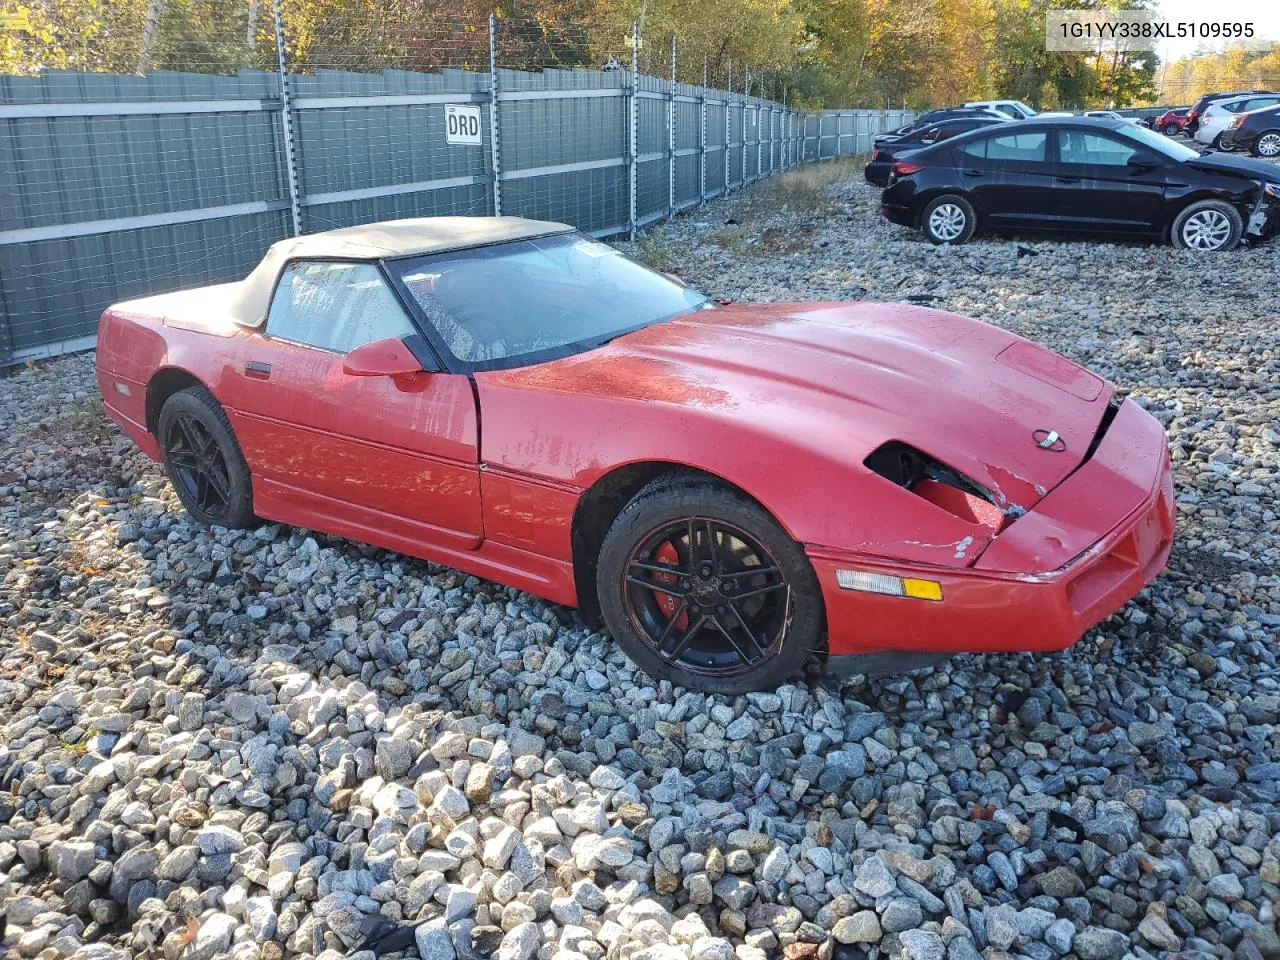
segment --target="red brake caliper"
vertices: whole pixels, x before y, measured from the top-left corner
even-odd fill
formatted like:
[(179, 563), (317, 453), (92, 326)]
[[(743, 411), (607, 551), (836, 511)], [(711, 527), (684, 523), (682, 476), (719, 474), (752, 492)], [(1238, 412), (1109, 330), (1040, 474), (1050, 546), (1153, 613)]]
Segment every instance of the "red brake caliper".
[[(676, 566), (680, 564), (679, 556), (671, 541), (666, 541), (654, 552), (654, 559), (660, 563)], [(657, 593), (657, 603), (659, 608), (669, 620), (679, 607), (678, 599), (666, 593)], [(664, 573), (655, 573), (652, 578), (657, 582), (668, 586), (675, 585), (678, 580), (676, 574)], [(676, 629), (685, 630), (688, 625), (688, 612), (682, 612), (676, 620)]]

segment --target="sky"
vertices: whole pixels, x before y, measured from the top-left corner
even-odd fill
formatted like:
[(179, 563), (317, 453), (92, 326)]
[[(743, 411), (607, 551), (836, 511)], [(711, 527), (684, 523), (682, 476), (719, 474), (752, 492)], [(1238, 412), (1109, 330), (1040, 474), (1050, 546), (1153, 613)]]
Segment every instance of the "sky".
[[(1253, 22), (1255, 34), (1280, 43), (1280, 0), (1158, 0), (1156, 7), (1163, 19), (1171, 23), (1184, 22)], [(1164, 41), (1157, 51), (1164, 62), (1189, 56), (1200, 46), (1221, 47), (1223, 43), (1214, 44), (1201, 40), (1187, 38)]]

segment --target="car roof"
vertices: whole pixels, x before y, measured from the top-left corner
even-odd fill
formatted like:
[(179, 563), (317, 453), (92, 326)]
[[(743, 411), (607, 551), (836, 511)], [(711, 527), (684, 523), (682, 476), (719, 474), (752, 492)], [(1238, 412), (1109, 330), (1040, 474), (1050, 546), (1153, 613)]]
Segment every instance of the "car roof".
[(288, 261), (302, 259), (375, 261), (395, 257), (449, 252), (516, 240), (533, 238), (571, 232), (574, 228), (563, 223), (512, 217), (471, 216), (441, 216), (384, 221), (341, 228), (281, 240), (271, 246), (257, 267), (244, 279), (230, 306), (233, 319), (254, 326), (264, 318), (279, 272)]
[(1047, 117), (1035, 117), (1016, 121), (1013, 126), (1007, 127), (1001, 123), (977, 128), (913, 151), (923, 156), (950, 149), (956, 145), (990, 136), (1003, 135), (1007, 132), (1017, 135), (1040, 132), (1063, 127), (1082, 127), (1088, 129), (1101, 129), (1126, 131), (1134, 125), (1123, 119), (1083, 117), (1079, 116)]

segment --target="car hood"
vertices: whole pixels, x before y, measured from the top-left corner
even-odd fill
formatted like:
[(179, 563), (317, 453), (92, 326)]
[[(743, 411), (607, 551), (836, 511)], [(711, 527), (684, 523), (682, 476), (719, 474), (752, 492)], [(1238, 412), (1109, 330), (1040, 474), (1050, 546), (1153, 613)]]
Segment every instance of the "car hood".
[[(577, 356), (498, 375), (507, 385), (676, 405), (723, 419), (727, 428), (747, 417), (755, 430), (859, 464), (873, 451), (890, 440), (908, 444), (979, 483), (1011, 517), (1030, 507), (1066, 477), (1085, 457), (1110, 400), (1111, 390), (1104, 380), (1050, 351), (981, 321), (913, 305), (859, 302), (732, 306), (696, 312), (619, 337), (608, 345)], [(1062, 440), (1043, 450), (1036, 441), (1053, 430)]]
[(1270, 163), (1256, 159), (1214, 153), (1184, 161), (1185, 164), (1195, 169), (1232, 174), (1243, 177), (1271, 182), (1280, 183), (1280, 168)]

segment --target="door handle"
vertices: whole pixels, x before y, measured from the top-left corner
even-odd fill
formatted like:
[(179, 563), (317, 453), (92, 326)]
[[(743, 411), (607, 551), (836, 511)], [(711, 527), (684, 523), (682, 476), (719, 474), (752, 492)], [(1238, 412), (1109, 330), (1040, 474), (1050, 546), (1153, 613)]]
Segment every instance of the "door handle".
[(1060, 176), (1056, 178), (1057, 183), (1072, 184), (1081, 182), (1081, 177)]
[(248, 361), (245, 365), (245, 373), (247, 377), (264, 380), (269, 379), (271, 374), (271, 364), (257, 361)]
[(985, 175), (983, 171), (976, 169), (970, 169), (963, 171), (964, 176), (980, 177)]

